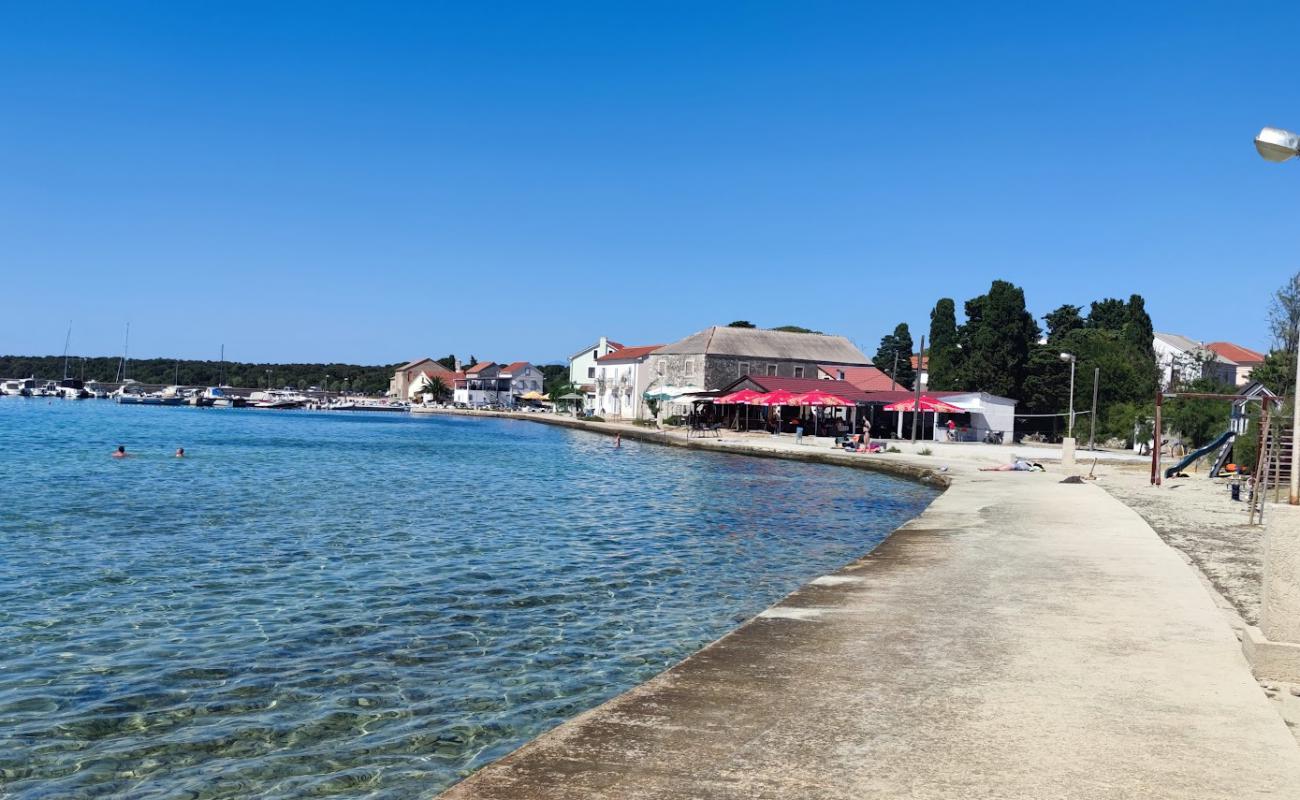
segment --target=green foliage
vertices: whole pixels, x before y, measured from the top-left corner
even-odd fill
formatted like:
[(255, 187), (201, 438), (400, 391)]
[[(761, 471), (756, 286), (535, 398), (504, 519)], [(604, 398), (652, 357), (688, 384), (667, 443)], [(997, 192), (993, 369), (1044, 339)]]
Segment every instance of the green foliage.
[(479, 363), (475, 356), (471, 353), (468, 363), (464, 365), (467, 368), (475, 366)]
[(928, 456), (932, 455), (932, 450), (927, 447), (923, 447), (916, 451), (917, 455), (924, 456)]
[[(144, 384), (167, 385), (177, 382), (182, 385), (202, 386), (223, 384), (243, 388), (265, 388), (269, 379), (273, 386), (304, 389), (310, 386), (325, 387), (328, 375), (328, 388), (333, 391), (347, 390), (369, 394), (381, 394), (387, 390), (396, 365), (377, 365), (367, 366), (337, 363), (323, 364), (295, 363), (289, 364), (251, 363), (210, 360), (180, 360), (168, 358), (130, 359), (127, 364), (127, 377)], [(57, 380), (63, 377), (63, 356), (26, 357), (22, 356), (0, 356), (0, 377), (33, 377), (43, 380)], [(118, 374), (120, 357), (74, 357), (69, 357), (69, 375), (89, 381), (113, 382)]]
[(587, 416), (581, 418), (585, 421), (592, 422), (605, 422), (605, 418), (595, 415)]
[(754, 324), (746, 320), (737, 320), (728, 324), (727, 327), (736, 328), (749, 328), (751, 329), (756, 327)]
[(574, 393), (582, 394), (579, 387), (569, 382), (569, 370), (567, 364), (548, 364), (538, 366), (543, 375), (543, 392), (553, 399), (565, 394)]
[(795, 333), (806, 333), (824, 335), (823, 332), (800, 326), (794, 325), (786, 325), (773, 328), (770, 330)]
[[(1175, 399), (1164, 401), (1162, 419), (1167, 430), (1181, 434), (1185, 444), (1193, 448), (1205, 445), (1228, 428), (1231, 406), (1230, 402), (1198, 399)], [(1234, 393), (1234, 388), (1203, 377), (1186, 386), (1187, 391), (1211, 393)]]
[(960, 384), (960, 352), (954, 302), (951, 298), (941, 298), (936, 304), (930, 315), (930, 342), (927, 355), (928, 379), (928, 387), (937, 390), (957, 389)]
[(1081, 313), (1081, 308), (1078, 306), (1066, 304), (1044, 316), (1047, 327), (1047, 337), (1049, 344), (1057, 341), (1072, 331), (1085, 327), (1086, 322)]
[(902, 451), (895, 446), (891, 445), (886, 448), (884, 452), (891, 453), (899, 453)]
[(1023, 290), (1006, 281), (994, 280), (987, 294), (972, 299), (965, 304), (967, 322), (958, 330), (962, 348), (962, 385), (966, 391), (981, 391), (1008, 397), (1020, 397), (1026, 376), (1031, 346), (1039, 337), (1039, 328), (1026, 308)]
[(1300, 336), (1300, 271), (1289, 278), (1287, 282), (1276, 291), (1269, 310), (1269, 325), (1274, 338), (1274, 348), (1289, 353), (1295, 353), (1299, 343), (1297, 337)]
[(438, 363), (448, 370), (455, 371), (455, 366), (456, 358), (454, 354), (450, 354), (442, 358), (436, 359), (435, 363)]
[(685, 421), (683, 417), (679, 415), (671, 415), (664, 420), (664, 423), (669, 426), (679, 426), (683, 425)]
[(660, 400), (646, 397), (645, 402), (652, 418), (657, 418), (660, 410)]
[(1114, 331), (1122, 331), (1128, 319), (1128, 311), (1125, 302), (1114, 297), (1092, 302), (1087, 321), (1088, 328), (1096, 328)]
[(1257, 381), (1276, 394), (1280, 395), (1293, 393), (1295, 380), (1295, 353), (1282, 350), (1275, 350), (1267, 354), (1263, 362), (1252, 370), (1250, 376), (1252, 381)]
[(422, 389), (421, 393), (426, 397), (436, 401), (441, 401), (452, 395), (452, 390), (440, 376), (432, 376)]
[(892, 333), (883, 337), (873, 362), (876, 367), (887, 375), (891, 375), (897, 383), (904, 388), (911, 388), (915, 375), (911, 362), (913, 351), (913, 342), (907, 323), (900, 323)]

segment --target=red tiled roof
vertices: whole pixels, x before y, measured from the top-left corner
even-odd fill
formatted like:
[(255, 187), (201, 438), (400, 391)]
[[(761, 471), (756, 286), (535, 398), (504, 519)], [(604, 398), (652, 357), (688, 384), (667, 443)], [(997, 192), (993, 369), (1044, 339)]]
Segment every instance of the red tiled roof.
[(625, 346), (622, 344), (611, 340), (607, 340), (608, 346), (616, 350), (624, 349)]
[(782, 390), (800, 394), (815, 391), (823, 392), (836, 395), (850, 402), (867, 402), (869, 398), (867, 394), (847, 381), (810, 378), (799, 378), (770, 376), (750, 375), (739, 379), (724, 389), (722, 393), (729, 393), (745, 382), (750, 382), (762, 391), (767, 392)]
[(1222, 357), (1241, 365), (1249, 365), (1261, 363), (1266, 359), (1263, 354), (1229, 342), (1212, 342), (1205, 345), (1209, 350)]
[(513, 375), (517, 371), (529, 366), (529, 362), (518, 361), (510, 364), (502, 368), (501, 372)]
[(838, 375), (843, 374), (843, 380), (866, 392), (890, 390), (891, 386), (895, 386), (888, 375), (873, 366), (849, 366), (819, 365), (818, 369), (833, 379), (840, 379)]
[(634, 359), (643, 357), (664, 346), (660, 343), (655, 345), (630, 347), (621, 347), (620, 349), (600, 357), (596, 359), (598, 363), (608, 361)]
[(481, 362), (473, 366), (466, 368), (465, 373), (466, 375), (475, 374), (495, 365), (493, 361), (484, 361), (486, 362)]

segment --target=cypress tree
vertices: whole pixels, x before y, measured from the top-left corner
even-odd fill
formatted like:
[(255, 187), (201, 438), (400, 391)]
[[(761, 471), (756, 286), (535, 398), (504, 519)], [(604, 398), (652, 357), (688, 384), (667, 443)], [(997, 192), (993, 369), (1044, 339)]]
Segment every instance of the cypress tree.
[(957, 389), (960, 381), (958, 370), (961, 351), (958, 346), (958, 335), (955, 312), (955, 302), (949, 298), (942, 298), (936, 304), (930, 315), (930, 342), (928, 352), (928, 388), (939, 390)]

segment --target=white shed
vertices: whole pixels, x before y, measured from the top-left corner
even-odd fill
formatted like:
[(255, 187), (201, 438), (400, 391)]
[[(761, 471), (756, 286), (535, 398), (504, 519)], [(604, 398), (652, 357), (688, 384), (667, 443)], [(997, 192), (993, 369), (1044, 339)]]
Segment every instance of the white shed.
[[(977, 441), (983, 440), (990, 431), (1001, 432), (1004, 442), (1010, 443), (1013, 439), (1016, 400), (981, 392), (972, 392), (959, 394), (943, 394), (942, 401), (958, 407), (970, 414), (970, 435)], [(934, 436), (935, 440), (942, 440), (945, 436), (944, 428), (946, 424), (940, 424), (936, 419)]]

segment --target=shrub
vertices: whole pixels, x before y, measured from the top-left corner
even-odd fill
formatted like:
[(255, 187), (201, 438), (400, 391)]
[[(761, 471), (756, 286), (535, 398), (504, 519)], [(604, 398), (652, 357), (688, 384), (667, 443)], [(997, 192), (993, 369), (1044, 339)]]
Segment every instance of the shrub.
[(891, 445), (884, 451), (890, 453), (899, 453), (902, 451), (895, 446)]
[(679, 415), (671, 415), (664, 420), (665, 424), (671, 426), (679, 426), (683, 424), (683, 418)]
[(923, 456), (928, 456), (932, 454), (932, 450), (927, 447), (918, 450), (916, 454)]
[(603, 422), (605, 421), (603, 417), (593, 415), (580, 418), (583, 420), (590, 422)]

